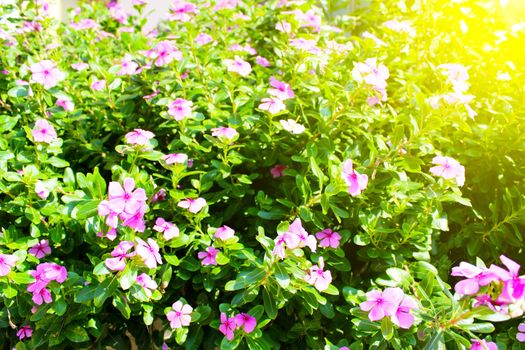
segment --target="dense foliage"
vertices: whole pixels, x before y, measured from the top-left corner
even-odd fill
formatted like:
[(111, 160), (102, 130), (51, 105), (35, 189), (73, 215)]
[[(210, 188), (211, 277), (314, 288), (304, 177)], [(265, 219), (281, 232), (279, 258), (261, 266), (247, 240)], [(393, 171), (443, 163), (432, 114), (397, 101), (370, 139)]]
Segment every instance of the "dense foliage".
[(72, 11), (67, 24), (48, 18), (46, 1), (1, 1), (0, 11), (0, 294), (0, 343), (3, 348), (30, 349), (126, 349), (130, 348), (313, 349), (517, 349), (525, 338), (525, 325), (518, 326), (525, 307), (525, 278), (519, 275), (525, 227), (525, 84), (525, 22), (519, 22), (523, 7), (519, 1), (434, 0), (342, 1), (174, 1), (167, 20), (148, 30), (143, 1), (136, 0), (132, 15), (116, 3), (90, 2)]

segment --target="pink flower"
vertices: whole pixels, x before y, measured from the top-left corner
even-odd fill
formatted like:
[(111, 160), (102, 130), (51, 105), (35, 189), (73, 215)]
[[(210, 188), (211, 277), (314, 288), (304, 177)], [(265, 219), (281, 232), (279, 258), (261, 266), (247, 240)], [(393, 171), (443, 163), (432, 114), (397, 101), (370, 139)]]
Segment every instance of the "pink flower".
[(225, 139), (231, 141), (237, 136), (238, 136), (238, 132), (234, 129), (229, 127), (220, 127), (211, 129), (212, 131), (212, 136)]
[(284, 234), (284, 239), (287, 248), (291, 249), (302, 248), (308, 246), (312, 252), (316, 252), (317, 241), (313, 235), (309, 235), (307, 231), (303, 227), (300, 218), (296, 218), (289, 226), (288, 231)]
[(98, 22), (92, 19), (82, 19), (77, 22), (70, 22), (70, 27), (75, 30), (80, 30), (97, 29), (99, 26)]
[(466, 279), (459, 282), (454, 286), (455, 290), (458, 294), (467, 295), (473, 295), (478, 293), (480, 286), (484, 286), (489, 284), (498, 278), (494, 273), (487, 269), (482, 269), (466, 262), (461, 262), (459, 266), (453, 267), (451, 274), (453, 276), (459, 276), (466, 277)]
[(308, 283), (314, 286), (317, 290), (321, 292), (327, 289), (332, 281), (331, 271), (327, 270), (324, 270), (324, 258), (320, 256), (318, 265), (314, 265), (310, 268), (309, 273), (305, 278)]
[(286, 110), (286, 107), (282, 100), (276, 97), (272, 97), (270, 98), (265, 98), (261, 99), (261, 102), (258, 107), (260, 110), (264, 110), (267, 111), (272, 114), (276, 114), (282, 111)]
[(0, 276), (4, 276), (8, 275), (11, 271), (11, 269), (19, 259), (17, 256), (13, 255), (4, 254), (0, 254)]
[(168, 114), (174, 117), (175, 120), (179, 121), (192, 116), (192, 110), (193, 102), (180, 98), (175, 99), (175, 100), (168, 104)]
[(29, 338), (33, 335), (32, 334), (33, 331), (29, 325), (28, 325), (21, 327), (16, 334), (20, 341), (21, 340), (25, 338)]
[(167, 314), (167, 318), (170, 323), (171, 328), (177, 329), (183, 326), (188, 326), (191, 321), (191, 314), (193, 309), (190, 305), (184, 304), (180, 301), (176, 301), (172, 306), (173, 311), (169, 311)]
[(46, 288), (45, 287), (34, 291), (33, 294), (32, 299), (34, 303), (38, 305), (42, 305), (42, 303), (51, 303), (52, 301), (52, 297), (50, 291)]
[(175, 237), (178, 237), (180, 233), (178, 227), (172, 223), (166, 221), (162, 218), (157, 218), (155, 224), (153, 228), (155, 231), (163, 233), (163, 236), (165, 240), (169, 240)]
[(247, 62), (243, 60), (238, 56), (236, 55), (234, 60), (228, 59), (223, 60), (226, 64), (229, 72), (235, 72), (239, 74), (244, 77), (248, 76), (251, 72), (252, 69), (250, 64)]
[(81, 71), (86, 69), (89, 68), (89, 65), (83, 62), (79, 62), (81, 63), (77, 63), (71, 64), (71, 66), (72, 68), (78, 71)]
[(67, 278), (67, 269), (63, 266), (53, 263), (49, 263), (45, 262), (47, 263), (42, 263), (37, 266), (36, 271), (37, 274), (41, 275), (43, 279), (49, 281), (54, 280), (59, 283), (63, 283)]
[(376, 89), (385, 89), (387, 85), (386, 80), (389, 76), (389, 70), (385, 65), (381, 64), (377, 64), (377, 58), (370, 58), (361, 63), (354, 63), (354, 68), (352, 71), (352, 76), (355, 80), (359, 82), (363, 79), (366, 84), (370, 85)]
[(162, 259), (159, 253), (159, 247), (155, 241), (151, 238), (148, 238), (147, 243), (141, 239), (137, 237), (136, 240), (138, 243), (135, 250), (139, 256), (143, 258), (145, 265), (150, 268), (157, 268), (157, 263), (162, 265)]
[(500, 280), (504, 282), (504, 286), (501, 294), (498, 299), (508, 302), (512, 302), (516, 300), (521, 299), (525, 294), (525, 276), (519, 276), (520, 265), (503, 255), (499, 258), (508, 269), (508, 271), (500, 267), (495, 265), (491, 265), (489, 269), (492, 273), (496, 275)]
[(274, 88), (270, 88), (268, 91), (269, 94), (281, 100), (285, 100), (290, 98), (294, 98), (294, 93), (291, 88), (290, 85), (284, 82), (278, 81), (274, 76), (270, 77), (270, 85)]
[(224, 241), (234, 237), (235, 233), (235, 231), (231, 228), (225, 225), (221, 226), (222, 227), (217, 228), (214, 234), (214, 237), (218, 239), (220, 239)]
[(106, 221), (105, 219), (106, 224), (112, 228), (116, 228), (118, 225), (118, 218), (119, 220), (118, 214), (120, 213), (113, 211), (110, 204), (108, 200), (104, 200), (99, 203), (98, 208), (98, 214), (101, 216), (106, 216)]
[(144, 189), (140, 188), (135, 189), (135, 181), (131, 178), (126, 178), (123, 182), (123, 187), (117, 182), (110, 182), (108, 187), (109, 203), (109, 208), (117, 213), (125, 212), (131, 214), (135, 214), (147, 199), (147, 196)]
[(65, 78), (64, 73), (59, 70), (54, 62), (50, 60), (44, 60), (30, 66), (30, 70), (32, 74), (32, 81), (43, 85), (45, 89), (48, 89), (58, 85), (59, 82)]
[(197, 14), (197, 5), (181, 0), (174, 0), (172, 4), (170, 18), (172, 20), (184, 22), (188, 22), (191, 18), (190, 14)]
[(120, 76), (125, 75), (134, 75), (138, 73), (138, 65), (129, 54), (126, 54), (122, 60), (120, 66), (121, 64), (121, 66), (120, 70), (116, 74)]
[(236, 328), (236, 324), (235, 319), (234, 317), (230, 318), (229, 319), (225, 313), (221, 313), (220, 320), (221, 320), (221, 324), (219, 327), (220, 332), (224, 334), (229, 341), (231, 341), (234, 337), (234, 332)]
[(57, 98), (56, 105), (63, 108), (64, 110), (69, 112), (74, 110), (74, 104), (71, 100), (65, 99), (58, 99)]
[(521, 323), (518, 327), (518, 331), (519, 331), (516, 335), (517, 340), (520, 342), (525, 342), (525, 323)]
[(292, 28), (290, 23), (286, 21), (281, 21), (276, 24), (275, 29), (281, 32), (290, 34)]
[(36, 184), (35, 185), (35, 191), (36, 193), (40, 198), (46, 200), (50, 193), (48, 189), (47, 189), (42, 181), (38, 180)]
[(186, 199), (179, 202), (178, 202), (177, 206), (181, 208), (188, 209), (191, 213), (195, 214), (197, 213), (203, 208), (207, 205), (206, 199), (198, 197), (197, 199), (187, 198)]
[(94, 80), (90, 86), (93, 91), (98, 91), (103, 90), (106, 86), (106, 80)]
[(134, 131), (130, 132), (125, 135), (126, 143), (130, 144), (131, 145), (136, 145), (145, 146), (148, 142), (151, 139), (156, 136), (152, 133), (152, 132), (140, 129), (134, 129)]
[(128, 20), (129, 15), (125, 10), (123, 6), (119, 4), (115, 1), (111, 1), (108, 5), (110, 16), (114, 19), (120, 23), (127, 23), (127, 18)]
[(261, 56), (256, 56), (255, 60), (257, 64), (263, 67), (268, 67), (270, 66), (270, 62), (265, 58)]
[(120, 271), (124, 270), (126, 265), (125, 258), (134, 257), (136, 252), (128, 253), (129, 250), (134, 247), (133, 243), (129, 241), (121, 241), (114, 249), (111, 254), (114, 258), (106, 258), (105, 263), (108, 269), (115, 271)]
[(409, 329), (413, 325), (414, 321), (414, 316), (410, 312), (411, 310), (418, 309), (419, 307), (415, 300), (412, 297), (405, 295), (403, 299), (399, 305), (395, 313), (391, 317), (392, 322), (401, 328), (405, 329)]
[(180, 61), (182, 58), (182, 52), (178, 50), (172, 41), (166, 40), (167, 41), (162, 41), (157, 44), (153, 49), (147, 51), (146, 54), (147, 57), (155, 60), (155, 66), (160, 67), (166, 65), (170, 63), (174, 60)]
[(321, 241), (320, 242), (319, 246), (325, 248), (326, 248), (330, 247), (335, 249), (339, 246), (341, 237), (338, 232), (334, 232), (329, 228), (328, 228), (316, 233), (316, 238)]
[(321, 17), (315, 14), (313, 10), (309, 10), (300, 18), (303, 23), (301, 26), (304, 27), (309, 27), (313, 28), (313, 32), (318, 32), (320, 31), (321, 21)]
[(280, 258), (280, 259), (284, 259), (286, 255), (285, 246), (286, 244), (285, 237), (289, 234), (285, 233), (284, 234), (280, 234), (276, 237), (274, 241), (275, 243), (274, 248), (272, 252), (272, 254)]
[(346, 160), (343, 165), (342, 177), (348, 187), (348, 191), (352, 196), (356, 196), (360, 194), (367, 187), (368, 181), (368, 176), (365, 174), (360, 174), (353, 170), (353, 164), (351, 160)]
[(183, 164), (188, 160), (188, 156), (185, 154), (179, 153), (175, 153), (173, 154), (169, 154), (162, 156), (162, 158), (166, 163), (167, 165), (178, 164)]
[(284, 176), (284, 170), (287, 169), (287, 166), (283, 165), (277, 164), (270, 170), (270, 172), (273, 178), (277, 178), (283, 176)]
[(240, 328), (243, 327), (245, 333), (251, 333), (255, 328), (257, 324), (257, 322), (256, 318), (246, 313), (240, 313), (234, 317), (236, 327)]
[(303, 133), (306, 129), (305, 128), (302, 124), (297, 123), (295, 120), (291, 119), (286, 119), (288, 120), (280, 120), (280, 124), (282, 125), (283, 129), (293, 134), (299, 134)]
[(317, 54), (321, 53), (321, 51), (317, 46), (317, 44), (315, 40), (308, 40), (303, 38), (300, 38), (296, 39), (291, 39), (290, 42), (290, 46), (295, 47), (295, 48), (304, 50), (312, 54)]
[(49, 246), (48, 240), (43, 239), (38, 243), (29, 248), (28, 252), (37, 258), (40, 259), (46, 256), (47, 255), (51, 254), (51, 249)]
[(195, 40), (195, 42), (199, 45), (204, 45), (209, 43), (213, 41), (214, 40), (212, 36), (209, 35), (204, 33), (200, 33)]
[(216, 257), (220, 251), (214, 247), (210, 246), (206, 248), (206, 251), (202, 251), (198, 253), (198, 258), (201, 259), (201, 262), (203, 266), (212, 265), (217, 265)]
[(447, 180), (454, 179), (458, 186), (463, 186), (465, 179), (465, 169), (459, 162), (454, 159), (450, 157), (442, 156), (437, 156), (433, 158), (432, 163), (437, 165), (430, 168), (430, 172), (435, 175), (442, 177)]
[(396, 314), (399, 305), (404, 295), (403, 291), (399, 288), (386, 288), (383, 292), (375, 290), (367, 293), (366, 292), (367, 300), (359, 305), (362, 311), (370, 311), (368, 317), (372, 322), (380, 320), (386, 316), (391, 316)]
[(496, 343), (492, 342), (487, 342), (486, 340), (482, 340), (470, 339), (472, 340), (472, 344), (470, 348), (470, 350), (498, 350)]
[(145, 273), (142, 273), (136, 277), (136, 282), (144, 288), (146, 289), (153, 290), (157, 289), (158, 285), (150, 276)]
[(57, 139), (57, 134), (54, 128), (47, 120), (43, 119), (38, 119), (35, 123), (34, 129), (32, 131), (32, 135), (35, 142), (43, 142), (48, 144)]

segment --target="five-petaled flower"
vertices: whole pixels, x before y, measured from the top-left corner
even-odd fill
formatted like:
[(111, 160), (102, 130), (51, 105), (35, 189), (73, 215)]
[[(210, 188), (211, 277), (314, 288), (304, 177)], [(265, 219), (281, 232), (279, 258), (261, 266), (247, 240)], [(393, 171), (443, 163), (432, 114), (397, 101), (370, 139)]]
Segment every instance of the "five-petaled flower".
[(328, 248), (329, 247), (334, 248), (334, 249), (338, 247), (341, 239), (341, 237), (338, 232), (333, 231), (329, 228), (328, 228), (316, 233), (316, 238), (320, 241), (319, 246), (324, 248)]
[(10, 273), (12, 268), (19, 259), (18, 257), (14, 255), (4, 254), (0, 254), (0, 276), (5, 276)]
[(435, 175), (442, 177), (447, 180), (454, 179), (458, 186), (463, 186), (465, 179), (465, 168), (456, 160), (450, 157), (444, 156), (437, 156), (433, 158), (432, 163), (437, 165), (430, 168), (430, 172)]
[(48, 144), (57, 139), (57, 134), (54, 128), (47, 120), (43, 119), (38, 119), (35, 123), (34, 129), (32, 131), (32, 135), (35, 142), (43, 142)]
[(137, 237), (136, 240), (138, 243), (135, 248), (135, 250), (139, 256), (143, 259), (145, 265), (148, 267), (153, 269), (157, 267), (157, 263), (162, 265), (162, 259), (159, 253), (159, 247), (157, 243), (151, 238), (147, 238), (147, 243), (141, 239)]
[(365, 174), (360, 174), (356, 172), (353, 168), (353, 164), (351, 160), (346, 160), (343, 164), (342, 177), (348, 187), (348, 191), (352, 196), (356, 196), (360, 194), (367, 187), (368, 181), (368, 176)]
[(55, 62), (48, 60), (44, 60), (34, 64), (29, 68), (32, 74), (32, 81), (43, 85), (45, 89), (48, 89), (58, 85), (59, 82), (65, 78), (65, 74), (59, 70), (56, 66)]
[(194, 199), (190, 198), (187, 198), (177, 203), (177, 206), (181, 208), (188, 209), (188, 211), (194, 214), (195, 214), (202, 210), (207, 204), (206, 200), (203, 198), (198, 198)]
[(224, 62), (226, 63), (228, 71), (237, 73), (242, 76), (244, 77), (248, 76), (251, 72), (252, 70), (251, 65), (247, 62), (243, 60), (238, 56), (237, 57), (236, 55), (234, 60), (229, 59), (225, 59)]
[(203, 266), (212, 265), (217, 265), (216, 257), (220, 251), (220, 250), (212, 246), (208, 246), (205, 251), (202, 251), (198, 253), (198, 258), (201, 259), (201, 262)]
[(324, 258), (320, 256), (318, 264), (311, 267), (308, 274), (306, 275), (305, 280), (310, 284), (314, 286), (317, 290), (321, 292), (327, 289), (332, 281), (331, 271), (327, 270), (324, 270)]
[(46, 256), (47, 255), (51, 254), (51, 247), (50, 249), (48, 240), (44, 239), (34, 245), (30, 248), (29, 248), (28, 252), (37, 258), (40, 259)]
[(180, 328), (184, 326), (188, 326), (191, 321), (191, 316), (193, 309), (190, 305), (184, 304), (180, 301), (176, 301), (172, 306), (172, 310), (168, 312), (166, 316), (170, 324), (171, 328), (175, 329)]

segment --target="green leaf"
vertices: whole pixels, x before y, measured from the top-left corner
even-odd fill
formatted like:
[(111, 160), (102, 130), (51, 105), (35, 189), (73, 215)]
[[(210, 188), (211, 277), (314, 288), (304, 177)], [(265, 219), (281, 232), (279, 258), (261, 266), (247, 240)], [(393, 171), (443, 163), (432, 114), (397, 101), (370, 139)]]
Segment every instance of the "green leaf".
[(90, 340), (90, 338), (87, 332), (84, 328), (79, 325), (75, 325), (69, 324), (66, 328), (64, 332), (67, 338), (71, 341), (75, 343), (79, 343), (86, 342)]
[(118, 293), (114, 296), (112, 304), (119, 310), (125, 319), (129, 319), (131, 314), (131, 310), (123, 294), (122, 293)]
[(279, 262), (275, 264), (275, 276), (278, 283), (281, 287), (285, 289), (289, 286), (290, 282), (290, 279), (286, 270), (282, 263)]
[(253, 287), (257, 286), (259, 281), (261, 281), (266, 275), (266, 271), (261, 268), (255, 268), (252, 270), (247, 272), (245, 271), (240, 273), (236, 280), (230, 281), (225, 285), (225, 290), (229, 291), (233, 291), (246, 288), (250, 286)]
[(97, 215), (98, 213), (98, 206), (100, 202), (100, 200), (85, 200), (77, 204), (72, 215), (75, 219), (86, 219)]
[(490, 333), (494, 332), (495, 328), (493, 324), (491, 323), (486, 322), (484, 323), (463, 324), (462, 323), (459, 327), (465, 330), (470, 331), (476, 333)]
[(393, 325), (389, 317), (386, 317), (382, 319), (381, 324), (381, 331), (384, 339), (388, 341), (392, 338), (394, 334), (394, 330)]
[(92, 285), (86, 285), (88, 286), (84, 286), (80, 292), (75, 295), (74, 301), (77, 303), (84, 303), (92, 300), (95, 298), (95, 294), (97, 287)]
[(52, 157), (48, 159), (44, 162), (44, 163), (53, 165), (54, 167), (61, 168), (68, 167), (69, 165), (70, 164), (66, 161), (57, 157)]
[(97, 286), (95, 293), (94, 304), (96, 307), (100, 307), (104, 304), (105, 300), (114, 294), (118, 287), (118, 282), (116, 277), (112, 277), (114, 278), (109, 278), (105, 280)]
[(274, 319), (277, 317), (278, 312), (276, 307), (271, 296), (269, 294), (266, 288), (263, 288), (262, 295), (263, 293), (263, 300), (264, 308), (266, 313), (269, 318)]

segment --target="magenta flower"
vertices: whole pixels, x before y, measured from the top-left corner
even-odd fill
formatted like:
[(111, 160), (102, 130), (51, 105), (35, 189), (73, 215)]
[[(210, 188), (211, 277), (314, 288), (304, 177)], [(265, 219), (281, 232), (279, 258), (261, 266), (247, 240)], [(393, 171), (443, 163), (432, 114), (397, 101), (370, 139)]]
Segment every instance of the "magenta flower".
[(178, 227), (172, 223), (166, 221), (162, 218), (157, 218), (155, 224), (153, 228), (155, 231), (163, 233), (163, 236), (165, 240), (169, 240), (175, 237), (178, 237), (180, 233)]
[(195, 214), (197, 213), (204, 208), (207, 204), (206, 200), (203, 198), (191, 199), (193, 198), (185, 198), (187, 199), (181, 201), (177, 203), (177, 206), (181, 208), (188, 209), (191, 213)]
[(138, 73), (138, 65), (129, 54), (126, 54), (122, 60), (120, 66), (121, 64), (121, 66), (120, 70), (116, 74), (120, 76), (125, 75), (134, 75)]
[(501, 294), (497, 300), (504, 300), (510, 302), (517, 300), (521, 298), (525, 295), (525, 276), (519, 276), (520, 265), (503, 255), (499, 258), (508, 269), (508, 271), (500, 267), (495, 265), (491, 265), (489, 270), (497, 276), (500, 280), (504, 282), (504, 286)]
[(42, 181), (38, 180), (36, 184), (35, 185), (35, 191), (36, 193), (40, 198), (46, 200), (50, 193), (49, 191), (46, 187)]
[(297, 123), (296, 121), (292, 119), (287, 119), (289, 120), (280, 120), (280, 124), (282, 125), (283, 129), (293, 134), (300, 134), (304, 132), (305, 131), (305, 127), (301, 124)]
[(43, 142), (48, 144), (57, 139), (57, 134), (54, 128), (47, 120), (43, 119), (38, 119), (35, 123), (34, 129), (32, 131), (32, 135), (35, 142)]
[(134, 214), (142, 207), (144, 202), (148, 199), (144, 189), (140, 188), (135, 189), (135, 182), (133, 178), (125, 178), (123, 182), (123, 187), (117, 182), (111, 181), (108, 186), (109, 204), (110, 209), (117, 213), (125, 212), (129, 214)]
[(231, 141), (236, 137), (238, 136), (238, 132), (234, 129), (229, 127), (219, 127), (217, 128), (212, 128), (212, 136), (224, 139), (230, 141)]
[(204, 33), (200, 33), (195, 40), (195, 42), (199, 45), (205, 45), (209, 43), (214, 41), (213, 37), (210, 35)]
[(118, 225), (119, 213), (111, 209), (110, 201), (104, 200), (99, 203), (98, 208), (98, 214), (101, 216), (106, 216), (106, 221), (105, 219), (106, 224), (112, 228), (116, 228)]
[(63, 108), (64, 110), (69, 112), (74, 110), (74, 104), (71, 100), (65, 99), (58, 99), (57, 98), (56, 105)]
[(261, 99), (261, 102), (258, 107), (261, 110), (267, 111), (272, 114), (276, 114), (282, 111), (286, 110), (286, 107), (282, 100), (276, 97), (273, 97), (269, 98), (265, 98)]
[(488, 342), (485, 340), (481, 340), (471, 339), (472, 343), (470, 350), (498, 350), (496, 343), (492, 342)]
[(465, 169), (459, 162), (454, 159), (450, 157), (441, 156), (437, 156), (433, 158), (432, 163), (437, 165), (430, 168), (430, 172), (435, 175), (442, 177), (447, 180), (454, 179), (458, 186), (463, 186), (465, 179)]
[(314, 286), (317, 290), (321, 292), (327, 289), (332, 281), (331, 272), (328, 270), (324, 271), (324, 260), (322, 256), (319, 259), (318, 265), (314, 265), (310, 268), (309, 273), (305, 278), (306, 282)]
[(226, 64), (229, 72), (234, 72), (239, 74), (244, 77), (248, 76), (251, 72), (252, 69), (250, 64), (247, 62), (243, 60), (238, 56), (237, 57), (236, 55), (234, 60), (228, 59), (223, 60)]
[(129, 227), (136, 231), (140, 232), (144, 232), (146, 225), (144, 218), (144, 216), (147, 206), (141, 203), (137, 210), (133, 213), (129, 213), (123, 212), (119, 215), (120, 219), (123, 220), (122, 225), (124, 227)]
[(309, 235), (307, 231), (303, 227), (300, 218), (296, 218), (289, 226), (288, 231), (284, 235), (284, 239), (287, 248), (291, 249), (302, 248), (308, 246), (312, 252), (316, 252), (317, 241), (313, 235)]
[(4, 254), (0, 254), (0, 276), (4, 276), (8, 275), (11, 271), (11, 269), (19, 259), (17, 256), (13, 255)]
[(219, 327), (220, 332), (224, 334), (229, 341), (231, 341), (234, 337), (234, 332), (236, 328), (236, 322), (234, 317), (230, 318), (229, 319), (225, 313), (221, 313), (220, 320), (221, 320), (221, 324)]
[(201, 259), (201, 262), (203, 266), (212, 265), (217, 265), (216, 257), (220, 251), (220, 250), (212, 246), (206, 247), (206, 251), (202, 251), (198, 253), (198, 258)]
[(352, 196), (356, 196), (360, 194), (367, 187), (368, 181), (368, 176), (365, 174), (360, 174), (356, 172), (353, 168), (353, 164), (351, 160), (346, 160), (343, 165), (342, 177), (348, 187), (348, 191)]
[(172, 41), (167, 40), (159, 42), (153, 49), (146, 51), (146, 57), (150, 58), (155, 60), (155, 66), (160, 67), (166, 65), (170, 63), (174, 60), (180, 61), (182, 58), (182, 52), (178, 50)]
[(46, 256), (47, 255), (51, 254), (51, 249), (49, 246), (48, 240), (43, 239), (38, 243), (29, 248), (28, 252), (37, 258), (40, 259)]
[(174, 117), (175, 120), (179, 121), (192, 116), (192, 110), (193, 102), (180, 98), (175, 99), (175, 100), (168, 104), (168, 114)]
[(270, 172), (273, 178), (277, 178), (283, 176), (284, 176), (284, 170), (287, 169), (287, 166), (283, 165), (277, 164), (270, 170)]
[(126, 265), (125, 258), (129, 258), (135, 256), (136, 252), (128, 253), (129, 250), (134, 247), (133, 243), (129, 241), (121, 241), (114, 249), (111, 253), (112, 258), (106, 258), (105, 264), (109, 270), (116, 271), (121, 271), (125, 269)]
[(46, 287), (39, 289), (32, 292), (33, 294), (32, 299), (34, 303), (38, 305), (42, 305), (42, 303), (44, 303), (48, 304), (52, 302), (52, 297), (50, 292)]
[(520, 342), (525, 342), (525, 323), (521, 323), (518, 327), (518, 331), (519, 331), (516, 335), (517, 340)]
[(240, 313), (234, 317), (235, 323), (237, 328), (243, 328), (245, 333), (251, 333), (255, 328), (257, 324), (257, 322), (256, 318), (246, 313)]
[(383, 292), (376, 290), (366, 293), (367, 300), (359, 305), (362, 311), (369, 311), (368, 317), (372, 322), (380, 320), (386, 316), (390, 316), (395, 315), (397, 311), (404, 294), (400, 288), (386, 288)]
[(269, 94), (283, 101), (287, 99), (294, 98), (295, 96), (289, 84), (282, 82), (273, 77), (274, 76), (270, 77), (270, 85), (274, 88), (270, 88), (268, 91)]
[(63, 283), (67, 278), (67, 269), (63, 266), (53, 263), (49, 263), (48, 262), (37, 265), (36, 269), (36, 273), (42, 276), (42, 279), (49, 281), (54, 280), (59, 283)]
[(32, 334), (33, 331), (29, 325), (25, 325), (18, 330), (16, 334), (20, 341), (21, 340), (25, 338), (29, 338), (33, 335)]
[(162, 156), (162, 158), (166, 163), (167, 165), (178, 164), (183, 164), (188, 160), (188, 156), (185, 154), (179, 153), (175, 153), (173, 154), (169, 154)]
[(172, 306), (172, 311), (167, 312), (167, 318), (170, 323), (171, 328), (177, 329), (190, 324), (191, 320), (191, 314), (193, 309), (190, 305), (184, 304), (180, 301), (176, 301)]
[(221, 226), (222, 227), (217, 228), (214, 234), (214, 237), (218, 239), (220, 239), (224, 241), (234, 237), (235, 233), (235, 231), (231, 228), (225, 225)]
[(265, 58), (261, 56), (256, 56), (255, 60), (257, 64), (263, 67), (268, 67), (270, 66), (270, 62)]
[(334, 248), (334, 249), (338, 247), (340, 243), (341, 237), (338, 232), (335, 232), (328, 228), (316, 233), (316, 238), (320, 241), (319, 246), (324, 248), (328, 248), (329, 247)]
[(497, 275), (491, 271), (487, 269), (482, 269), (466, 262), (461, 262), (459, 266), (453, 267), (451, 274), (453, 276), (459, 276), (466, 277), (466, 279), (459, 282), (454, 286), (455, 290), (458, 294), (467, 295), (473, 295), (479, 292), (480, 286), (485, 286), (489, 284), (493, 281), (498, 279)]
[(151, 139), (156, 136), (151, 132), (146, 130), (138, 129), (134, 129), (133, 131), (128, 133), (125, 135), (126, 143), (130, 144), (131, 145), (136, 145), (145, 146), (148, 142)]
[(135, 248), (135, 250), (139, 256), (143, 258), (145, 265), (150, 268), (157, 268), (157, 263), (162, 265), (162, 259), (159, 253), (159, 247), (156, 242), (152, 238), (148, 238), (147, 243), (141, 239), (137, 237), (136, 240), (138, 243)]
[(286, 255), (285, 247), (286, 243), (285, 239), (288, 234), (289, 233), (283, 233), (285, 234), (280, 234), (275, 238), (274, 243), (275, 243), (274, 248), (272, 252), (272, 254), (280, 258), (280, 259), (284, 259)]
[(411, 297), (406, 295), (403, 298), (396, 311), (391, 317), (392, 322), (401, 328), (405, 329), (409, 329), (413, 325), (414, 321), (414, 316), (409, 312), (412, 310), (418, 309), (419, 307), (415, 300)]
[(180, 21), (183, 22), (187, 22), (191, 20), (192, 15), (197, 13), (197, 6), (192, 3), (186, 2), (183, 0), (174, 0), (171, 9), (170, 20)]
[(58, 85), (59, 82), (65, 78), (64, 73), (59, 70), (54, 62), (50, 60), (44, 60), (34, 64), (29, 68), (32, 74), (31, 80), (35, 82), (43, 85), (45, 89), (48, 89)]
[(136, 277), (136, 282), (141, 286), (144, 288), (145, 292), (148, 296), (149, 298), (151, 295), (151, 291), (156, 290), (158, 286), (158, 285), (150, 276), (145, 273), (142, 273)]
[(93, 91), (98, 91), (103, 90), (106, 86), (106, 80), (94, 80), (90, 86)]

